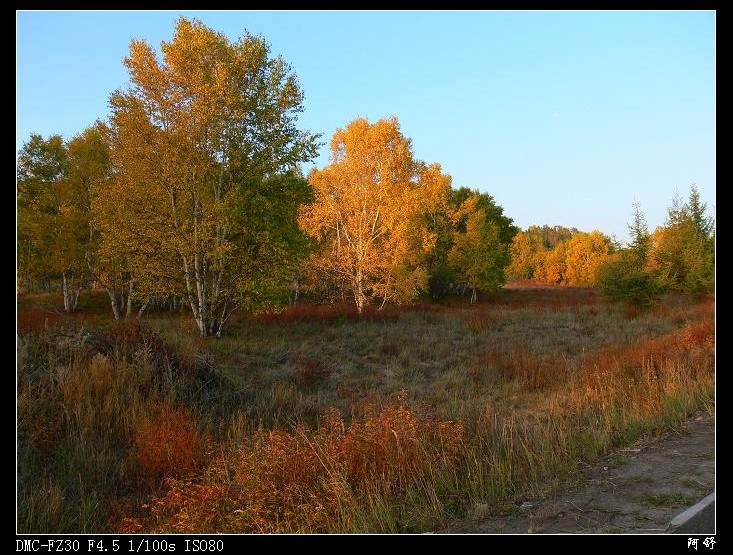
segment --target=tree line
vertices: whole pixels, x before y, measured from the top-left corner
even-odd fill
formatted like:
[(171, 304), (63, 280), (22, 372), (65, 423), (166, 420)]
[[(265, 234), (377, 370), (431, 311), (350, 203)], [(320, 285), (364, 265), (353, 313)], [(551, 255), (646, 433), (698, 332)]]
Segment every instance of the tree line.
[(19, 287), (27, 291), (60, 287), (65, 311), (74, 312), (83, 288), (102, 287), (107, 291), (115, 320), (142, 315), (154, 305), (189, 310), (202, 336), (219, 336), (233, 312), (269, 310), (297, 301), (303, 292), (318, 301), (349, 300), (360, 314), (367, 306), (408, 303), (425, 294), (436, 300), (452, 295), (467, 295), (473, 304), (480, 293), (494, 294), (508, 277), (533, 279), (560, 285), (598, 287), (609, 296), (648, 304), (663, 291), (711, 292), (714, 279), (714, 226), (694, 187), (688, 202), (674, 201), (666, 224), (649, 234), (638, 209), (631, 227), (632, 242), (625, 249), (599, 231), (586, 232), (560, 226), (533, 226), (521, 232), (489, 194), (454, 185), (438, 164), (418, 160), (396, 117), (373, 122), (360, 117), (335, 132), (330, 143), (330, 164), (305, 176), (300, 168), (315, 158), (321, 137), (298, 128), (305, 98), (294, 71), (262, 38), (245, 33), (235, 43), (196, 20), (180, 19), (170, 42), (162, 42), (162, 57), (145, 41), (133, 40), (124, 63), (129, 73), (130, 85), (109, 95), (110, 115), (67, 141), (57, 135), (44, 138), (34, 133), (19, 151), (17, 170), (17, 250)]
[(641, 306), (651, 306), (664, 293), (670, 291), (688, 294), (711, 294), (715, 287), (715, 229), (713, 216), (709, 215), (705, 204), (701, 201), (698, 189), (693, 185), (685, 202), (676, 196), (668, 209), (665, 223), (650, 233), (639, 205), (635, 205), (632, 220), (629, 225), (630, 239), (629, 245), (612, 256), (600, 269), (597, 282), (600, 290), (612, 299), (629, 301)]
[(561, 226), (531, 226), (526, 230), (517, 234), (510, 247), (511, 257), (511, 264), (508, 270), (510, 276), (515, 278), (532, 279), (552, 284), (587, 287), (596, 285), (599, 270), (617, 248), (615, 242), (607, 236), (596, 230), (589, 233)]
[(532, 279), (551, 284), (573, 286), (596, 287), (612, 299), (629, 301), (642, 306), (651, 306), (665, 291), (692, 294), (713, 293), (715, 273), (715, 237), (714, 220), (708, 213), (697, 188), (693, 185), (685, 202), (676, 197), (669, 208), (665, 223), (650, 233), (638, 203), (635, 207), (629, 227), (630, 241), (624, 248), (615, 240), (596, 230), (589, 233), (561, 226), (532, 226), (516, 234), (510, 246), (511, 263), (506, 270), (509, 278)]
[(349, 298), (361, 313), (368, 304), (405, 303), (426, 292), (435, 298), (458, 292), (477, 298), (478, 292), (495, 292), (504, 281), (510, 243), (517, 229), (490, 195), (465, 188), (455, 189), (439, 164), (417, 160), (395, 117), (371, 123), (361, 117), (336, 132), (331, 140), (331, 164), (305, 177), (300, 168), (316, 156), (320, 137), (297, 128), (304, 97), (295, 73), (281, 57), (271, 55), (268, 42), (247, 32), (235, 43), (197, 21), (180, 18), (171, 41), (162, 43), (161, 58), (147, 42), (134, 40), (124, 61), (130, 77), (129, 87), (111, 93), (109, 119), (94, 124), (70, 140), (32, 135), (18, 155), (17, 180), (19, 286), (28, 291), (61, 285), (65, 311), (75, 311), (83, 288), (97, 286), (106, 289), (115, 319), (143, 315), (154, 303), (188, 307), (202, 336), (219, 335), (232, 312), (266, 310), (295, 301), (303, 290), (320, 299)]

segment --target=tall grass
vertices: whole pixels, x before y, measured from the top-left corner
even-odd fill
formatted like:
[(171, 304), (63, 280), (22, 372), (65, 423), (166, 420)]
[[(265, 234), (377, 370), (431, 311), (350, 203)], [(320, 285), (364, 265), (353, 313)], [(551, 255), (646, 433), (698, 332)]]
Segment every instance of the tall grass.
[[(153, 531), (158, 532), (389, 532), (433, 530), (465, 516), (484, 516), (509, 510), (516, 499), (570, 476), (585, 462), (641, 435), (682, 421), (692, 411), (713, 405), (714, 331), (711, 303), (666, 303), (649, 312), (625, 315), (621, 307), (583, 297), (550, 298), (552, 292), (527, 292), (537, 304), (522, 305), (517, 297), (469, 310), (398, 314), (395, 320), (351, 321), (342, 319), (298, 323), (291, 314), (283, 320), (242, 323), (241, 335), (212, 344), (163, 336), (137, 321), (90, 330), (63, 321), (56, 326), (30, 326), (18, 339), (18, 530), (25, 532)], [(235, 382), (218, 370), (224, 360), (228, 377), (237, 364), (245, 377)], [(321, 338), (318, 349), (308, 342), (311, 336)], [(613, 341), (596, 338), (597, 327)]]
[(114, 325), (104, 333), (92, 333), (80, 328), (58, 329), (22, 336), (19, 341), (18, 390), (18, 529), (27, 532), (71, 532), (108, 530), (113, 528), (122, 516), (144, 501), (166, 476), (193, 471), (200, 460), (198, 430), (200, 423), (190, 408), (202, 389), (217, 390), (217, 381), (201, 375), (200, 369), (187, 366), (165, 346), (156, 334), (136, 321)]
[(155, 499), (147, 515), (125, 521), (122, 529), (166, 532), (282, 532), (423, 530), (442, 525), (478, 505), (500, 510), (518, 494), (541, 486), (547, 479), (572, 472), (580, 462), (590, 460), (619, 443), (631, 440), (640, 433), (683, 420), (690, 411), (711, 402), (713, 371), (713, 323), (707, 321), (625, 349), (610, 349), (588, 358), (569, 376), (547, 372), (539, 382), (536, 374), (527, 375), (528, 361), (518, 359), (520, 385), (530, 392), (542, 388), (547, 394), (531, 413), (497, 415), (487, 410), (467, 434), (462, 421), (440, 421), (423, 408), (408, 409), (403, 395), (396, 404), (377, 411), (371, 408), (347, 427), (337, 410), (326, 412), (318, 428), (311, 431), (300, 425), (293, 431), (258, 431), (249, 440), (231, 446), (195, 481), (170, 481), (168, 493)]

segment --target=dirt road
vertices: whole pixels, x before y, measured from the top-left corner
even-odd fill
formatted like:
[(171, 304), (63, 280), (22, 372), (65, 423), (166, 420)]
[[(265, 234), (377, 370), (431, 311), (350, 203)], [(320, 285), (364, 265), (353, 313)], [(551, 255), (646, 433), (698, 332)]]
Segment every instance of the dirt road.
[(528, 499), (511, 514), (478, 521), (468, 521), (445, 531), (453, 533), (663, 533), (669, 531), (669, 524), (672, 518), (714, 490), (714, 417), (702, 412), (686, 423), (682, 431), (671, 432), (659, 437), (645, 440), (615, 452), (588, 470), (587, 480), (572, 491), (565, 491), (545, 499)]

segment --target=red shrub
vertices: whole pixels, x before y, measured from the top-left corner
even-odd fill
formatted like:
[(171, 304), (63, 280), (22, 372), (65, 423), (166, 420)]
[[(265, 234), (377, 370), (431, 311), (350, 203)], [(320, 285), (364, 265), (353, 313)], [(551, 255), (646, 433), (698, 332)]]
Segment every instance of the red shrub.
[(142, 418), (134, 432), (133, 451), (143, 481), (150, 487), (156, 487), (165, 477), (176, 476), (184, 476), (195, 471), (202, 459), (203, 447), (191, 414), (187, 408), (174, 408), (170, 402), (164, 402)]
[(403, 495), (408, 486), (437, 465), (454, 465), (463, 439), (463, 424), (459, 421), (439, 421), (428, 415), (419, 415), (404, 407), (405, 395), (381, 411), (372, 407), (365, 418), (346, 426), (339, 411), (332, 408), (324, 414), (320, 428), (312, 433), (301, 425), (292, 432), (259, 430), (251, 440), (230, 456), (220, 455), (208, 466), (203, 483), (169, 481), (170, 490), (147, 507), (148, 516), (142, 520), (128, 520), (123, 523), (123, 530), (134, 532), (145, 530), (187, 532), (267, 532), (330, 529), (338, 519), (344, 505), (354, 496), (369, 496), (375, 491), (388, 491), (392, 495)]

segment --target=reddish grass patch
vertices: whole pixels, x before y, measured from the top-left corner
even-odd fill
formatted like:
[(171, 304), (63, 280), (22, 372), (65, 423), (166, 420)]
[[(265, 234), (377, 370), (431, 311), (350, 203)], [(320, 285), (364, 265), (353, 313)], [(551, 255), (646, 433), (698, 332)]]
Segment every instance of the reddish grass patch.
[(565, 288), (565, 286), (557, 284), (544, 282), (539, 280), (531, 279), (509, 279), (504, 286), (504, 290), (556, 290)]
[(556, 286), (538, 285), (533, 282), (519, 286), (515, 283), (509, 282), (495, 300), (493, 304), (513, 309), (526, 308), (553, 309), (574, 309), (590, 305), (607, 306), (610, 302), (593, 288), (587, 288)]
[(621, 372), (631, 376), (640, 376), (643, 371), (658, 373), (661, 365), (667, 360), (689, 353), (693, 354), (699, 351), (712, 352), (714, 348), (715, 329), (713, 320), (707, 320), (691, 324), (680, 330), (658, 337), (645, 340), (629, 346), (610, 346), (588, 354), (584, 361), (585, 375), (590, 376), (594, 374), (611, 374), (615, 372)]
[(454, 464), (463, 440), (463, 424), (459, 421), (440, 421), (426, 414), (415, 413), (404, 407), (405, 396), (401, 395), (394, 403), (380, 410), (370, 406), (364, 419), (346, 425), (339, 411), (333, 408), (324, 413), (320, 428), (313, 433), (301, 425), (293, 432), (259, 430), (248, 443), (229, 456), (221, 455), (208, 467), (204, 482), (170, 481), (168, 491), (148, 505), (146, 518), (124, 520), (122, 528), (126, 531), (163, 530), (181, 532), (211, 531), (266, 532), (308, 530), (328, 530), (335, 525), (350, 499), (387, 491), (393, 496), (403, 495), (409, 485), (438, 466)]
[(328, 380), (333, 372), (333, 368), (324, 364), (317, 360), (299, 353), (293, 358), (293, 362), (296, 368), (295, 373), (296, 377), (301, 384), (306, 387), (313, 387), (322, 383)]
[(494, 314), (488, 310), (484, 309), (468, 311), (463, 317), (464, 323), (469, 330), (475, 333), (480, 333), (490, 329), (495, 326), (497, 320)]
[(151, 412), (142, 418), (134, 432), (133, 453), (139, 469), (141, 479), (148, 487), (156, 487), (166, 477), (185, 476), (191, 474), (197, 469), (202, 459), (203, 446), (190, 411), (186, 408), (174, 406), (168, 401), (153, 408)]
[(564, 360), (552, 355), (535, 355), (522, 348), (515, 348), (510, 350), (499, 349), (491, 351), (483, 358), (483, 363), (494, 369), (503, 380), (517, 380), (526, 391), (534, 391), (565, 382), (567, 378), (567, 368)]
[(44, 309), (33, 307), (28, 308), (19, 308), (17, 315), (17, 329), (20, 334), (37, 334), (49, 329), (60, 326), (66, 321), (66, 318), (61, 314)]

